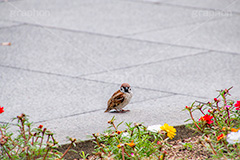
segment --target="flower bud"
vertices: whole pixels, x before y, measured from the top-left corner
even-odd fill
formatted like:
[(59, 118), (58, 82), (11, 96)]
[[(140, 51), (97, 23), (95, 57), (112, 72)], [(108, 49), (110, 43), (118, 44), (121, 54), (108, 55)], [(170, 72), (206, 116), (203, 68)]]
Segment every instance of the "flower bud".
[(211, 143), (210, 139), (209, 138), (205, 138), (205, 140), (207, 143)]

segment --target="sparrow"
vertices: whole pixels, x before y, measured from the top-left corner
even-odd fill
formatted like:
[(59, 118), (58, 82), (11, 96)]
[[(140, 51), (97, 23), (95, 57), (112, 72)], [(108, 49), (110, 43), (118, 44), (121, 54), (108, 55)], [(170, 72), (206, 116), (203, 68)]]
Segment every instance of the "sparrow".
[(129, 103), (131, 99), (133, 94), (132, 93), (130, 85), (128, 83), (124, 83), (120, 86), (120, 90), (116, 91), (108, 101), (107, 106), (108, 104), (108, 106), (105, 112), (109, 112), (110, 110), (115, 109), (117, 113), (118, 112), (125, 112), (130, 110), (125, 110), (121, 109), (123, 108)]

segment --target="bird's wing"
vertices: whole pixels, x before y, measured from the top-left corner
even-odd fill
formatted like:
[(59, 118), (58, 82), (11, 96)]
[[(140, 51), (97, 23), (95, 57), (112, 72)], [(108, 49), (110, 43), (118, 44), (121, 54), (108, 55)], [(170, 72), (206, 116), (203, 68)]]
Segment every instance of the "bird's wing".
[(123, 93), (119, 90), (116, 92), (115, 92), (109, 100), (108, 102), (108, 106), (107, 110), (109, 110), (113, 109), (119, 105), (119, 104), (123, 102), (125, 98), (124, 93)]

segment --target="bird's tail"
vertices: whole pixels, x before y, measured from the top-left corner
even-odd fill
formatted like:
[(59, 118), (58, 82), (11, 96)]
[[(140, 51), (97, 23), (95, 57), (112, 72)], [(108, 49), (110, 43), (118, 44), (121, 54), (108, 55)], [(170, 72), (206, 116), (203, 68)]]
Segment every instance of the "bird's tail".
[(106, 109), (104, 112), (107, 113), (105, 112), (109, 112), (109, 109)]

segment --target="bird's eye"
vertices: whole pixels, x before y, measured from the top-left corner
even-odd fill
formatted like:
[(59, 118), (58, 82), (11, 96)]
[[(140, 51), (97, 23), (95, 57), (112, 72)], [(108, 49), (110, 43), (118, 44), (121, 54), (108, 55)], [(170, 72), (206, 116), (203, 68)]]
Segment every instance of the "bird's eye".
[(131, 88), (128, 89), (131, 91)]
[(123, 86), (122, 88), (121, 86), (120, 91), (122, 91), (123, 93), (124, 90)]

